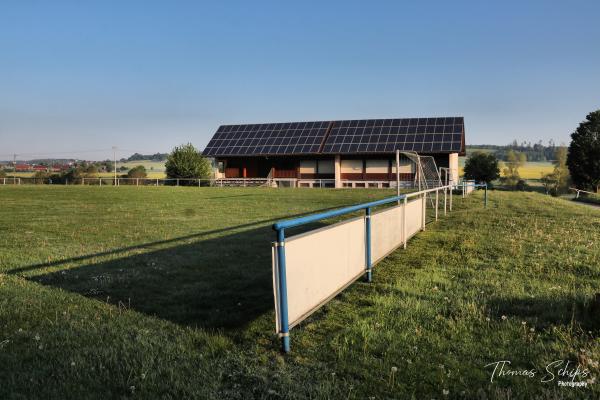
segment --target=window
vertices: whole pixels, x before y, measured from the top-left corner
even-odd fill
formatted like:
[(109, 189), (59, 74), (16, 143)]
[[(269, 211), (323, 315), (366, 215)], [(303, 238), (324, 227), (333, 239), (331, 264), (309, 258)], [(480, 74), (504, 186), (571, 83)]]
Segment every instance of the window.
[(314, 160), (304, 160), (300, 162), (300, 174), (316, 174), (317, 172), (317, 162)]
[[(415, 165), (412, 161), (405, 159), (401, 159), (400, 161), (400, 165), (399, 172), (402, 173), (414, 173), (415, 171)], [(394, 160), (392, 163), (392, 171), (395, 175), (396, 171), (396, 163)]]
[(361, 160), (342, 160), (341, 163), (341, 173), (362, 173), (363, 165), (363, 161)]
[(335, 172), (334, 165), (334, 161), (332, 160), (319, 160), (318, 163), (318, 173), (321, 174), (334, 174)]
[(366, 173), (372, 173), (387, 174), (388, 172), (388, 167), (389, 161), (387, 160), (367, 160), (366, 163)]

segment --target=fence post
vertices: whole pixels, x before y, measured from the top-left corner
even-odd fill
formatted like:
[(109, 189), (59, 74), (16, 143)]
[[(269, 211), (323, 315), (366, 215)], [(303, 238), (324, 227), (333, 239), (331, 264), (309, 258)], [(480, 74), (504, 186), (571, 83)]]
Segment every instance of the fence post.
[(436, 188), (435, 195), (435, 219), (437, 222), (438, 218), (438, 194), (439, 190), (437, 189)]
[(488, 187), (487, 183), (485, 183), (484, 190), (485, 190), (484, 195), (484, 207), (487, 208), (488, 202)]
[(447, 185), (444, 189), (444, 216), (448, 215), (447, 214), (447, 189), (448, 191)]
[(159, 180), (157, 177), (156, 182), (156, 186), (157, 188), (159, 184)]
[(427, 195), (428, 194), (424, 193), (422, 195), (422, 225), (421, 230), (423, 231), (425, 230), (426, 222), (426, 204), (427, 206), (426, 199)]
[(365, 210), (365, 230), (366, 228), (365, 236), (366, 240), (365, 242), (366, 270), (366, 274), (367, 282), (372, 282), (372, 274), (371, 251), (371, 210), (368, 206)]
[(449, 211), (451, 212), (453, 208), (453, 189), (452, 184), (449, 189), (450, 194), (449, 203)]
[(277, 232), (277, 257), (279, 285), (280, 328), (280, 332), (279, 334), (282, 340), (282, 348), (283, 352), (288, 353), (290, 349), (289, 327), (288, 318), (287, 289), (285, 255), (285, 234), (284, 229), (279, 229)]
[(85, 178), (82, 178), (82, 183), (80, 184), (84, 185), (85, 181)]
[(406, 222), (407, 202), (407, 198), (405, 195), (404, 199), (404, 203), (402, 217), (403, 238), (403, 246), (405, 250), (407, 247), (407, 235)]

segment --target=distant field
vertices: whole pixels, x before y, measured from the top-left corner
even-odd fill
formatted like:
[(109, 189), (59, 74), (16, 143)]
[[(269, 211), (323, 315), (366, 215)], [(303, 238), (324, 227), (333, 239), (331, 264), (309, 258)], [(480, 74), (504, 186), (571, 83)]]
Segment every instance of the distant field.
[[(270, 224), (281, 218), (388, 196), (390, 191), (305, 189), (47, 186), (0, 187), (0, 359), (0, 398), (99, 398), (316, 399), (463, 399), (600, 398), (600, 385), (592, 383), (588, 388), (574, 389), (540, 381), (548, 363), (562, 359), (589, 369), (592, 379), (599, 378), (600, 324), (590, 300), (600, 291), (600, 211), (536, 193), (491, 191), (489, 208), (483, 209), (481, 191), (463, 199), (455, 195), (454, 212), (411, 240), (406, 250), (397, 250), (375, 267), (373, 283), (357, 282), (292, 331), (292, 354), (282, 357), (274, 330), (270, 242), (275, 238)], [(506, 376), (490, 381), (490, 368), (485, 364), (509, 359), (515, 369), (538, 369), (537, 379)]]
[[(149, 178), (165, 178), (165, 167), (164, 162), (149, 161), (132, 161), (124, 163), (118, 162), (116, 167), (125, 166), (130, 169), (138, 165), (142, 165), (146, 168)], [(34, 176), (34, 172), (18, 172), (15, 174), (9, 171), (8, 175), (11, 176), (16, 175), (17, 177), (21, 177), (25, 178)], [(98, 177), (113, 177), (115, 173), (111, 172), (104, 173), (100, 173)], [(127, 173), (125, 172), (117, 171), (117, 174), (120, 175)]]
[[(553, 164), (550, 162), (527, 162), (524, 166), (519, 169), (520, 176), (524, 179), (540, 179), (542, 174), (551, 173), (554, 168)], [(462, 176), (464, 172), (464, 164), (467, 157), (460, 157), (459, 160), (459, 172)], [(502, 173), (502, 164), (501, 166), (501, 175)]]

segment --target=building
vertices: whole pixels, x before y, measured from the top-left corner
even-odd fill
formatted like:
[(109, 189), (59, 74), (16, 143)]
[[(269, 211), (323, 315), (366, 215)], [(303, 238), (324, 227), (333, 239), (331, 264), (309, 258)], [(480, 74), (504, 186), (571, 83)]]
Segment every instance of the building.
[[(295, 186), (311, 186), (315, 185), (339, 187), (371, 186), (388, 187), (396, 184), (395, 156), (396, 150), (431, 156), (435, 159), (437, 166), (449, 168), (451, 180), (458, 181), (458, 156), (465, 154), (465, 133), (463, 117), (443, 117), (437, 118), (382, 119), (302, 122), (237, 125), (221, 125), (204, 150), (203, 155), (215, 158), (219, 171), (217, 177), (234, 180), (251, 179), (272, 179), (291, 182)], [(400, 177), (403, 182), (412, 182), (416, 173), (414, 163), (404, 157), (400, 164)]]

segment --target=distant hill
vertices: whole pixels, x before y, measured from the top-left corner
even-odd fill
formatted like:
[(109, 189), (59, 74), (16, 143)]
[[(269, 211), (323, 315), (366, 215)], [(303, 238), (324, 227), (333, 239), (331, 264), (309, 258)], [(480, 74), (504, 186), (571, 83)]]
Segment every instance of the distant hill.
[(157, 153), (150, 155), (145, 155), (138, 153), (134, 153), (134, 154), (127, 158), (123, 158), (120, 160), (121, 162), (142, 161), (164, 161), (168, 158), (168, 153)]

